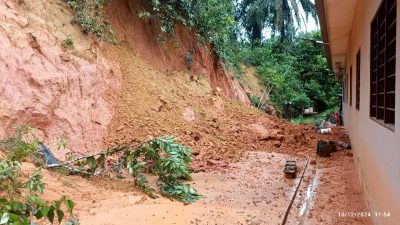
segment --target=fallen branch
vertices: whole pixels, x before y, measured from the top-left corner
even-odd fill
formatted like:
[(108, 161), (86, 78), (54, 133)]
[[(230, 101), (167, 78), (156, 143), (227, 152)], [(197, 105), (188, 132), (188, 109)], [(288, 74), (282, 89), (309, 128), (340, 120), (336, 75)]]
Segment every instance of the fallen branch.
[(119, 152), (135, 146), (137, 147), (141, 145), (128, 144), (130, 145), (123, 144), (114, 148), (108, 149), (105, 151), (101, 151), (101, 152), (85, 156), (79, 157), (75, 159), (62, 163), (58, 164), (54, 164), (46, 166), (44, 167), (46, 168), (50, 168), (63, 167), (67, 165), (73, 164), (78, 161), (84, 160), (88, 158), (98, 156), (103, 154), (106, 155), (112, 155)]
[[(164, 195), (179, 201), (186, 203), (191, 203), (203, 197), (194, 189), (183, 181), (191, 180), (191, 172), (189, 168), (189, 164), (191, 160), (191, 149), (176, 142), (175, 138), (171, 137), (161, 137), (138, 144), (125, 144), (97, 153), (80, 157), (66, 162), (46, 166), (46, 168), (64, 168), (68, 171), (90, 177), (99, 175), (106, 171), (120, 173), (121, 169), (130, 174), (134, 179), (135, 185), (152, 198), (157, 197), (155, 193), (156, 190), (151, 187), (146, 174), (159, 175), (158, 185), (160, 194)], [(114, 159), (107, 161), (109, 156), (113, 156), (117, 155), (118, 159)], [(116, 154), (122, 151), (122, 154)]]

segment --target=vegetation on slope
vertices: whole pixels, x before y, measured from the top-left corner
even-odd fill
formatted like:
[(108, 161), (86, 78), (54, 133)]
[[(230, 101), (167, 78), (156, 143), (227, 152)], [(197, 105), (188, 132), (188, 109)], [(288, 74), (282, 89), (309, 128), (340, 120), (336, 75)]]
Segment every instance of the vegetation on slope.
[[(293, 117), (300, 115), (304, 108), (313, 107), (318, 111), (323, 111), (339, 104), (336, 95), (340, 88), (328, 68), (322, 46), (304, 41), (303, 38), (321, 40), (320, 32), (313, 32), (306, 34), (296, 34), (296, 28), (311, 15), (316, 19), (316, 12), (313, 3), (308, 0), (291, 1), (287, 0), (261, 1), (248, 0), (244, 1), (218, 0), (146, 0), (150, 7), (141, 11), (138, 16), (144, 19), (160, 21), (160, 33), (157, 39), (159, 43), (163, 43), (166, 39), (174, 37), (175, 27), (177, 22), (196, 33), (199, 45), (211, 44), (218, 58), (222, 60), (229, 69), (233, 69), (239, 79), (242, 72), (239, 64), (243, 62), (256, 67), (261, 81), (267, 88), (266, 92), (280, 115)], [(93, 0), (69, 0), (68, 3), (72, 8), (75, 14), (75, 21), (81, 25), (85, 32), (92, 33), (99, 37), (113, 40), (110, 25), (104, 17), (104, 12), (105, 1)], [(185, 62), (189, 64), (189, 69), (192, 62), (191, 51), (184, 55)], [(273, 36), (267, 40), (263, 35), (266, 28), (271, 29)], [(251, 101), (256, 104), (261, 96), (250, 96)]]
[[(327, 63), (322, 46), (304, 41), (303, 38), (309, 39), (320, 40), (321, 36), (319, 32), (312, 32), (299, 34), (292, 42), (285, 41), (283, 42), (272, 38), (264, 42), (259, 46), (253, 47), (249, 44), (245, 45), (241, 53), (241, 60), (245, 63), (256, 67), (258, 73), (261, 81), (267, 88), (266, 92), (271, 94), (269, 96), (277, 111), (285, 115), (293, 117), (299, 116), (304, 108), (313, 107), (317, 111), (321, 112), (338, 105), (339, 101), (337, 95), (340, 90), (340, 87), (331, 71), (327, 69)], [(290, 109), (285, 108), (290, 105)]]
[(65, 210), (69, 215), (69, 219), (64, 222), (67, 225), (79, 224), (77, 220), (73, 214), (73, 210), (75, 205), (73, 201), (66, 196), (62, 196), (57, 200), (49, 202), (40, 197), (45, 188), (45, 183), (43, 182), (42, 171), (38, 168), (26, 178), (22, 171), (22, 165), (21, 161), (28, 160), (33, 160), (40, 157), (37, 151), (40, 141), (34, 136), (34, 129), (27, 126), (21, 126), (16, 129), (15, 135), (1, 142), (1, 147), (5, 149), (7, 153), (7, 158), (0, 158), (0, 190), (2, 191), (0, 194), (0, 224), (31, 225), (44, 220), (48, 220), (52, 224), (57, 221), (59, 223), (66, 219)]

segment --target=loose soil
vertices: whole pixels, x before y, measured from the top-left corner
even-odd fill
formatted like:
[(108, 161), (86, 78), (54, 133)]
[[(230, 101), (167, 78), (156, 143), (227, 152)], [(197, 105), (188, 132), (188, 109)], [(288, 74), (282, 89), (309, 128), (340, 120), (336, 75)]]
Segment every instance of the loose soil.
[[(370, 218), (340, 217), (338, 212), (367, 212), (358, 180), (351, 150), (339, 149), (328, 158), (318, 158), (314, 152), (310, 152), (306, 155), (300, 154), (285, 154), (269, 151), (244, 151), (239, 161), (229, 163), (225, 160), (203, 160), (197, 159), (192, 165), (196, 170), (204, 172), (194, 173), (192, 184), (205, 198), (188, 206), (163, 197), (152, 199), (143, 194), (133, 186), (133, 181), (129, 179), (119, 179), (97, 178), (90, 180), (75, 176), (67, 176), (44, 170), (44, 175), (47, 186), (44, 196), (49, 199), (53, 199), (60, 195), (68, 195), (77, 203), (76, 212), (81, 224), (88, 225), (115, 225), (136, 224), (141, 225), (176, 224), (180, 225), (193, 224), (216, 224), (220, 225), (243, 224), (280, 224), (302, 174), (307, 158), (311, 159), (306, 169), (304, 178), (289, 215), (287, 224), (361, 224), (365, 225), (372, 224)], [(282, 170), (286, 160), (296, 160), (298, 170), (295, 179), (285, 178)], [(317, 135), (309, 131), (306, 136), (310, 135), (313, 139), (336, 140), (344, 140), (342, 128), (334, 128), (335, 134), (331, 135)]]
[[(232, 100), (233, 90), (232, 84), (208, 56), (201, 56), (202, 51), (196, 52), (194, 71), (172, 72), (182, 67), (179, 54), (171, 61), (167, 56), (158, 54), (164, 48), (141, 44), (129, 43), (130, 36), (139, 37), (139, 43), (148, 37), (127, 29), (132, 26), (124, 22), (131, 21), (127, 14), (136, 18), (137, 13), (122, 11), (111, 19), (118, 21), (121, 17), (128, 21), (114, 22), (119, 35), (126, 36), (120, 46), (113, 46), (95, 41), (81, 34), (78, 27), (69, 23), (72, 14), (63, 1), (56, 0), (46, 1), (42, 0), (31, 4), (26, 1), (22, 7), (9, 1), (0, 1), (0, 10), (4, 16), (4, 23), (15, 29), (9, 29), (5, 25), (2, 43), (8, 43), (10, 38), (16, 41), (8, 46), (29, 46), (8, 51), (18, 63), (9, 74), (19, 71), (32, 71), (31, 66), (18, 58), (35, 56), (52, 66), (37, 67), (40, 63), (32, 64), (36, 72), (31, 74), (34, 79), (25, 81), (21, 85), (18, 79), (10, 79), (16, 84), (10, 90), (24, 95), (11, 94), (9, 106), (14, 106), (3, 119), (11, 128), (11, 122), (29, 123), (38, 129), (47, 142), (61, 131), (67, 135), (75, 152), (85, 154), (98, 151), (100, 146), (115, 146), (123, 143), (140, 142), (156, 137), (170, 135), (177, 137), (182, 144), (190, 146), (193, 150), (194, 160), (192, 167), (200, 173), (194, 174), (193, 186), (207, 197), (189, 206), (163, 198), (152, 200), (134, 187), (131, 179), (96, 178), (89, 180), (75, 176), (68, 176), (45, 170), (44, 176), (47, 187), (43, 197), (50, 200), (62, 195), (68, 195), (77, 203), (76, 212), (82, 224), (144, 224), (280, 224), (299, 180), (306, 158), (310, 157), (312, 163), (307, 167), (304, 180), (289, 216), (289, 224), (370, 224), (370, 219), (338, 217), (338, 212), (357, 212), (366, 210), (350, 151), (341, 149), (331, 157), (324, 159), (316, 158), (315, 147), (317, 139), (346, 141), (343, 128), (335, 128), (333, 135), (317, 135), (311, 126), (293, 124)], [(296, 159), (299, 170), (295, 179), (284, 178), (282, 171), (284, 162), (289, 159)], [(62, 40), (69, 35), (73, 36), (74, 49), (65, 49), (61, 47)], [(33, 171), (33, 165), (24, 164), (25, 171)], [(59, 157), (66, 152), (56, 152)], [(117, 4), (133, 2), (125, 0)], [(31, 40), (38, 40), (32, 46)], [(15, 110), (15, 120), (11, 116)]]
[(176, 137), (184, 144), (192, 147), (194, 155), (201, 159), (207, 159), (235, 161), (239, 160), (244, 152), (251, 150), (272, 151), (283, 153), (305, 154), (313, 149), (314, 142), (303, 134), (312, 128), (304, 126), (295, 126), (274, 116), (267, 115), (253, 107), (245, 106), (239, 102), (227, 98), (211, 87), (208, 78), (204, 76), (178, 72), (165, 73), (154, 69), (135, 55), (135, 51), (125, 46), (106, 46), (104, 53), (107, 58), (113, 58), (123, 74), (122, 88), (119, 92), (116, 104), (115, 115), (109, 127), (108, 134), (105, 140), (106, 146), (113, 146), (129, 142), (141, 142), (159, 136), (171, 135)]

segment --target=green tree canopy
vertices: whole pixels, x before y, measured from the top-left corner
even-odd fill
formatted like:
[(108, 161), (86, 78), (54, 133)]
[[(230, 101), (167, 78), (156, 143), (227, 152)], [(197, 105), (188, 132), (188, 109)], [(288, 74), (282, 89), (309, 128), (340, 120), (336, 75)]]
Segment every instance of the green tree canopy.
[[(292, 39), (296, 32), (296, 24), (299, 26), (302, 22), (306, 23), (310, 14), (317, 22), (315, 6), (310, 0), (244, 0), (238, 3), (239, 9), (239, 15), (237, 17), (245, 29), (249, 37), (252, 42), (259, 40), (262, 40), (262, 35), (264, 28), (270, 28), (273, 34), (280, 36), (281, 39)], [(301, 11), (305, 12), (305, 18), (303, 18)]]
[(293, 42), (285, 41), (283, 42), (277, 39), (272, 38), (267, 40), (260, 45), (255, 47), (248, 44), (244, 47), (241, 56), (241, 60), (245, 63), (256, 67), (259, 76), (262, 83), (270, 89), (270, 98), (277, 110), (284, 114), (286, 104), (290, 102), (295, 115), (299, 115), (305, 107), (313, 107), (320, 112), (338, 105), (337, 94), (339, 90), (339, 86), (335, 79), (334, 75), (329, 71), (323, 49), (322, 45), (318, 45), (308, 42), (302, 40), (304, 38), (320, 40), (321, 36), (320, 32), (312, 32), (310, 33), (301, 33), (294, 38)]

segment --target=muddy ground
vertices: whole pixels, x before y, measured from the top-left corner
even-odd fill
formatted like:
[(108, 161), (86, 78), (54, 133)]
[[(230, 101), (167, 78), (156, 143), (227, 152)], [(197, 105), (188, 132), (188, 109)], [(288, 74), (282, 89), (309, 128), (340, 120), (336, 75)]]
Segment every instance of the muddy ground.
[[(312, 127), (302, 125), (296, 126), (277, 117), (269, 115), (232, 99), (226, 93), (235, 88), (227, 84), (225, 75), (213, 72), (215, 65), (209, 61), (210, 56), (203, 56), (193, 62), (204, 69), (197, 73), (167, 64), (183, 64), (182, 54), (176, 54), (173, 61), (163, 54), (159, 54), (163, 47), (154, 44), (156, 40), (141, 34), (140, 26), (126, 25), (133, 20), (122, 13), (130, 13), (138, 24), (137, 13), (122, 12), (111, 18), (118, 34), (122, 36), (120, 46), (101, 44), (80, 32), (79, 27), (70, 23), (72, 15), (64, 0), (41, 0), (34, 3), (25, 0), (21, 6), (12, 1), (0, 1), (0, 12), (3, 16), (3, 36), (0, 41), (4, 46), (5, 60), (19, 62), (3, 73), (21, 75), (24, 79), (11, 79), (9, 99), (11, 108), (0, 119), (7, 122), (7, 129), (18, 123), (29, 124), (36, 128), (46, 144), (51, 147), (51, 140), (60, 132), (68, 137), (70, 145), (64, 152), (53, 149), (61, 160), (67, 152), (86, 154), (100, 151), (100, 148), (135, 142), (140, 143), (158, 136), (174, 135), (182, 144), (192, 147), (195, 160), (192, 166), (202, 172), (194, 174), (194, 185), (205, 198), (191, 205), (186, 205), (163, 198), (152, 200), (133, 187), (132, 180), (123, 180), (99, 178), (88, 180), (80, 177), (64, 175), (44, 170), (44, 175), (47, 188), (44, 197), (50, 200), (62, 195), (69, 195), (77, 204), (76, 212), (82, 224), (280, 224), (301, 174), (302, 166), (309, 156), (312, 163), (307, 168), (304, 181), (289, 216), (289, 224), (366, 224), (370, 222), (356, 218), (342, 218), (337, 216), (339, 211), (349, 212), (366, 210), (351, 154), (345, 150), (340, 150), (330, 158), (324, 159), (316, 158), (315, 149), (316, 141), (320, 139), (345, 140), (343, 128), (336, 128), (334, 135), (316, 136)], [(283, 165), (286, 159), (297, 159), (299, 168), (296, 179), (285, 179), (282, 173)], [(74, 41), (74, 47), (69, 50), (62, 46), (63, 40), (70, 35)], [(138, 46), (124, 42), (134, 37), (139, 37)], [(182, 42), (187, 48), (178, 49), (185, 53), (192, 43)], [(25, 170), (33, 171), (31, 165), (25, 164)], [(143, 44), (143, 40), (153, 41), (153, 45)], [(32, 57), (44, 63), (30, 62)], [(133, 1), (121, 1), (117, 4), (129, 3)], [(312, 197), (305, 201), (307, 194)], [(125, 19), (118, 22), (120, 17)]]
[[(132, 180), (97, 178), (90, 180), (75, 176), (66, 176), (48, 171), (44, 172), (47, 188), (45, 196), (50, 199), (60, 195), (69, 195), (77, 203), (76, 212), (81, 224), (88, 225), (124, 225), (128, 224), (147, 225), (170, 224), (184, 225), (189, 224), (216, 224), (220, 225), (243, 224), (281, 224), (287, 208), (301, 177), (308, 157), (310, 159), (297, 195), (289, 214), (287, 224), (372, 224), (370, 218), (340, 217), (339, 212), (362, 212), (367, 211), (361, 188), (359, 184), (351, 151), (340, 148), (328, 158), (318, 158), (314, 152), (307, 155), (297, 154), (284, 154), (275, 152), (255, 151), (245, 152), (240, 160), (229, 163), (224, 160), (196, 160), (192, 165), (197, 169), (204, 172), (195, 173), (191, 184), (206, 197), (190, 205), (175, 202), (163, 197), (156, 199), (151, 199), (133, 187)], [(295, 179), (286, 178), (282, 172), (284, 163), (287, 159), (296, 160), (298, 169)], [(343, 128), (335, 128), (335, 135), (317, 136), (313, 134), (313, 138), (330, 139), (342, 139)]]

